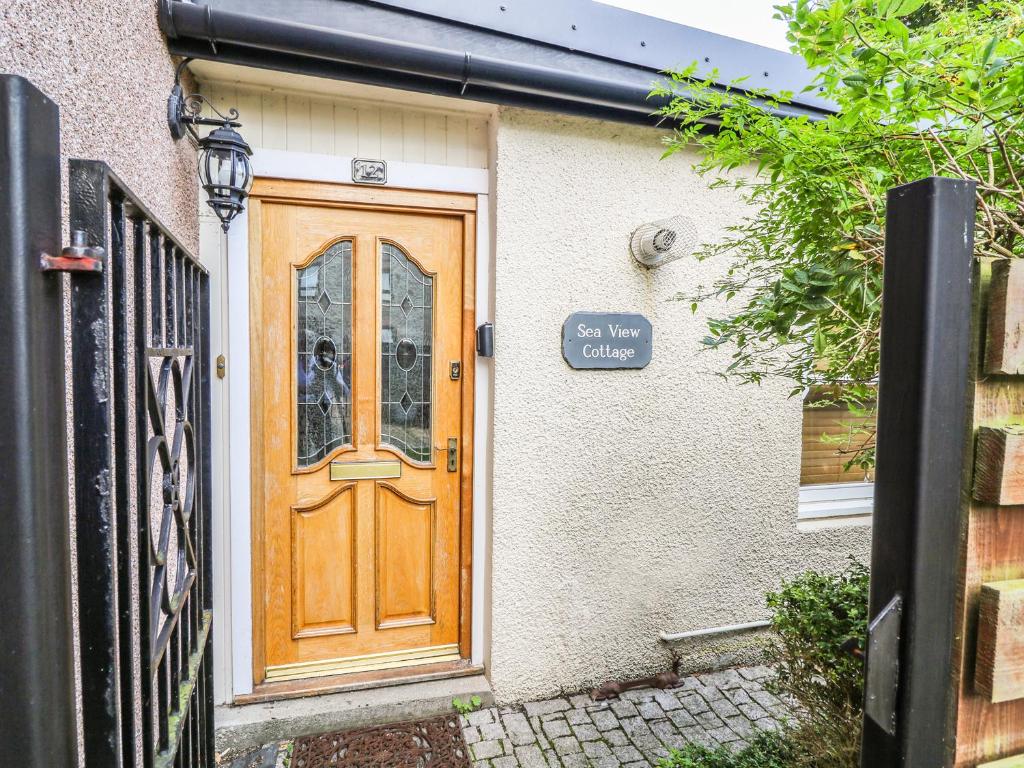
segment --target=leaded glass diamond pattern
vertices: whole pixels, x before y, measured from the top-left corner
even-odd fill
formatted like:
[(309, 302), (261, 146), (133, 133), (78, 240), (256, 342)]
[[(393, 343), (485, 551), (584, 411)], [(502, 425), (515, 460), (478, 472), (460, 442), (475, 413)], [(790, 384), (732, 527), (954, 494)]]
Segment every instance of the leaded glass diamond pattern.
[(381, 441), (419, 462), (431, 462), (432, 428), (432, 365), (434, 293), (433, 277), (425, 273), (396, 246), (386, 243), (381, 245)]
[(352, 402), (352, 242), (340, 241), (333, 244), (304, 267), (295, 270), (297, 309), (297, 407), (297, 466), (304, 467), (316, 464), (336, 449), (352, 442), (351, 420)]

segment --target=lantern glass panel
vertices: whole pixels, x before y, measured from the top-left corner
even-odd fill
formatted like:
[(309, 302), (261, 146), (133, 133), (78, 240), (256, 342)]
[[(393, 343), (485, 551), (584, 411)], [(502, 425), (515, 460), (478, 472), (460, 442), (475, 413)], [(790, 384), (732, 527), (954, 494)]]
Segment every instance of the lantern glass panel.
[(230, 157), (231, 153), (230, 149), (215, 148), (211, 150), (211, 154), (214, 168), (216, 172), (216, 184), (219, 186), (232, 186)]
[(247, 156), (243, 152), (237, 151), (234, 153), (236, 185), (247, 191), (251, 188), (253, 179), (251, 172), (251, 167)]

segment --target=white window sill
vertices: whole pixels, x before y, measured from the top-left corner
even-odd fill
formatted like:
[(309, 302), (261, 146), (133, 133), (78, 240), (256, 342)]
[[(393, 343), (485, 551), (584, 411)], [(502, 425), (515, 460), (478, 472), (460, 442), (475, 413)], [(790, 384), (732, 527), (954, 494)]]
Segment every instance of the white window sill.
[(869, 525), (873, 507), (874, 486), (870, 481), (802, 486), (799, 491), (798, 524), (813, 524), (814, 529), (825, 524), (830, 526), (849, 525)]

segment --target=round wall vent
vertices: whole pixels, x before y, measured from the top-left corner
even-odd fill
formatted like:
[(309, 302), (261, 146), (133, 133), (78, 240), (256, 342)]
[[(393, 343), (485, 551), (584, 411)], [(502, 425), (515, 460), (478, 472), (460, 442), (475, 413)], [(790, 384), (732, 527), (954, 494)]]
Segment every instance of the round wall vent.
[(700, 243), (694, 222), (686, 216), (680, 215), (640, 225), (632, 234), (630, 242), (630, 250), (633, 256), (638, 262), (647, 267), (657, 267), (693, 253)]

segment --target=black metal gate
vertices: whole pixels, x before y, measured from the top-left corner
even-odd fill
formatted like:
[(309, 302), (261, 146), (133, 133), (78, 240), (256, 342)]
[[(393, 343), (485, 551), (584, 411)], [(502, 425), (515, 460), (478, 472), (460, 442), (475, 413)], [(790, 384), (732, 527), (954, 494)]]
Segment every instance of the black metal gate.
[(84, 733), (87, 765), (206, 766), (213, 765), (212, 673), (210, 647), (211, 606), (209, 289), (207, 272), (103, 163), (75, 160), (70, 163), (70, 215), (72, 232), (81, 231), (88, 245), (105, 249), (107, 269), (100, 273), (72, 272), (71, 291), (75, 472)]
[[(7, 712), (2, 720), (3, 748), (23, 766), (69, 768), (75, 763), (76, 739), (84, 749), (85, 768), (213, 768), (211, 531), (209, 280), (206, 270), (102, 162), (70, 160), (68, 198), (72, 247), (60, 249), (59, 123), (56, 106), (23, 78), (0, 74), (0, 239), (13, 263), (0, 278), (0, 346), (6, 370), (0, 380), (0, 476), (5, 492), (0, 501), (0, 594), (4, 599), (5, 646), (0, 658), (0, 693)], [(72, 678), (68, 519), (68, 495), (77, 553), (78, 621), (81, 685), (76, 691)], [(73, 409), (71, 466), (65, 475), (65, 369), (69, 358)], [(70, 358), (64, 354), (60, 314), (70, 308)], [(75, 733), (75, 693), (83, 716), (81, 733)]]

